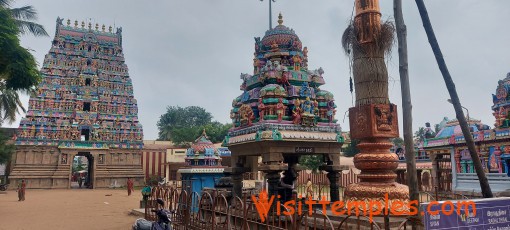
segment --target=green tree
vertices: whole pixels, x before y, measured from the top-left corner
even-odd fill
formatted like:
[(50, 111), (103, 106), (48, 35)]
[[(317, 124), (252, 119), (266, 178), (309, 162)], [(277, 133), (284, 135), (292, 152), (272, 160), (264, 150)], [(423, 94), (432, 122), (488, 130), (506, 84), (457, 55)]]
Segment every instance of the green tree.
[(319, 167), (324, 164), (324, 159), (322, 155), (304, 155), (299, 158), (299, 164), (303, 166), (307, 169), (312, 170), (313, 173), (317, 173), (319, 171)]
[(41, 25), (33, 21), (37, 20), (37, 12), (34, 7), (29, 5), (18, 8), (11, 8), (12, 4), (15, 0), (0, 0), (0, 7), (6, 10), (10, 15), (18, 29), (21, 34), (25, 34), (29, 33), (35, 36), (48, 36), (48, 34), (42, 25)]
[(157, 124), (159, 131), (158, 135), (160, 140), (170, 140), (176, 143), (182, 142), (179, 139), (190, 139), (188, 138), (179, 138), (178, 135), (182, 135), (186, 133), (192, 133), (189, 135), (196, 135), (197, 130), (210, 123), (211, 123), (212, 115), (204, 109), (200, 107), (196, 106), (191, 106), (183, 108), (178, 106), (168, 106), (166, 113), (160, 116), (160, 119)]
[(2, 3), (5, 3), (5, 0), (0, 0), (0, 74), (0, 78), (5, 85), (6, 89), (19, 90), (26, 90), (32, 88), (37, 85), (40, 79), (40, 74), (37, 68), (37, 64), (34, 57), (32, 55), (28, 50), (20, 46), (19, 38), (18, 36), (22, 30), (19, 29), (18, 25), (19, 23), (13, 17), (13, 12), (9, 9), (5, 8)]
[(19, 95), (16, 91), (11, 89), (7, 89), (4, 84), (0, 83), (0, 126), (5, 120), (10, 124), (16, 120), (16, 115), (20, 114), (20, 110), (25, 113), (26, 111), (19, 97)]
[(37, 14), (35, 10), (32, 6), (25, 6), (18, 8), (11, 8), (13, 0), (0, 0), (0, 120), (0, 125), (5, 121), (12, 123), (15, 119), (20, 109), (25, 113), (25, 109), (19, 99), (18, 93), (23, 91), (28, 92), (34, 89), (41, 77), (35, 59), (31, 53), (20, 45), (19, 35), (29, 33), (36, 36), (48, 36), (43, 26), (34, 22), (37, 18)]
[(396, 138), (394, 138), (390, 139), (394, 146), (402, 147), (404, 144), (404, 140), (402, 138), (398, 137)]
[(359, 140), (351, 139), (351, 141), (347, 147), (343, 152), (343, 155), (347, 157), (353, 157), (360, 152), (358, 148), (356, 147), (359, 142)]
[(232, 128), (232, 124), (223, 124), (219, 122), (215, 121), (204, 126), (204, 127), (209, 138), (213, 143), (217, 143), (222, 142), (225, 137), (227, 134), (229, 129)]
[(425, 128), (423, 127), (419, 127), (417, 131), (414, 134), (416, 140), (419, 141), (423, 141), (425, 138)]
[(84, 170), (86, 165), (82, 163), (82, 157), (78, 157), (76, 163), (73, 161), (73, 166), (72, 170), (73, 172), (77, 172), (83, 170)]
[(13, 144), (8, 144), (7, 142), (9, 141), (9, 137), (6, 135), (1, 131), (0, 132), (0, 164), (2, 164), (6, 163), (10, 161), (13, 153), (14, 153), (15, 147)]

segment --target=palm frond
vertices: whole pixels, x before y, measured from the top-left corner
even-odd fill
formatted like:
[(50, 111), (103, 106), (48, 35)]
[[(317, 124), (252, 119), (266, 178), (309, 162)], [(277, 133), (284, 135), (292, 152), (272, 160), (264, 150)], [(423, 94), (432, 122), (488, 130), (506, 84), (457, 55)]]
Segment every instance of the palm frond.
[(43, 26), (34, 22), (27, 21), (21, 20), (16, 20), (16, 23), (18, 27), (21, 34), (31, 33), (32, 34), (35, 36), (49, 36)]
[(34, 7), (32, 6), (27, 5), (19, 8), (13, 8), (9, 9), (10, 12), (13, 18), (17, 20), (36, 20), (37, 18), (37, 13)]
[(17, 91), (11, 89), (7, 89), (4, 84), (0, 84), (0, 114), (1, 122), (6, 121), (10, 124), (11, 124), (16, 121), (16, 118), (19, 113), (20, 115), (20, 109), (25, 113), (26, 113), (26, 109), (24, 108)]
[(7, 8), (11, 5), (12, 0), (0, 0), (0, 7)]

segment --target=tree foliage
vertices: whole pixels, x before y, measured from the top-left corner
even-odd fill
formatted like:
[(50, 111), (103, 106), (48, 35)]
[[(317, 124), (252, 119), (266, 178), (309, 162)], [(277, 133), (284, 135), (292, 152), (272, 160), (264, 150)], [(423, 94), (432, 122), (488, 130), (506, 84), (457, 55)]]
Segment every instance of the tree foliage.
[(9, 144), (6, 142), (8, 142), (10, 138), (1, 131), (0, 132), (0, 164), (2, 164), (6, 163), (10, 161), (13, 153), (14, 153), (15, 147), (13, 144)]
[(37, 12), (33, 6), (28, 5), (18, 8), (13, 8), (11, 7), (14, 0), (0, 0), (0, 7), (6, 9), (10, 15), (18, 29), (19, 33), (24, 34), (30, 33), (35, 36), (48, 36), (48, 34), (45, 30), (43, 26), (34, 22), (37, 18)]
[(18, 92), (29, 92), (35, 88), (41, 79), (40, 72), (38, 71), (37, 62), (31, 53), (20, 45), (19, 35), (24, 34), (31, 34), (37, 36), (48, 36), (43, 26), (34, 22), (37, 18), (36, 10), (31, 6), (25, 6), (18, 8), (11, 8), (13, 0), (0, 0), (0, 98), (0, 125), (5, 120), (11, 123), (15, 120), (20, 109), (25, 113), (25, 109), (19, 99)]
[(404, 140), (402, 138), (398, 137), (394, 138), (391, 139), (391, 140), (394, 146), (400, 147), (404, 146)]
[(20, 110), (25, 113), (26, 111), (19, 97), (19, 95), (16, 91), (11, 89), (7, 89), (4, 84), (0, 83), (0, 126), (5, 120), (11, 125), (16, 119), (16, 115), (20, 114)]
[(219, 122), (215, 121), (208, 124), (204, 127), (209, 138), (213, 143), (217, 143), (222, 142), (225, 137), (227, 134), (229, 129), (232, 128), (232, 124), (223, 124)]
[(77, 172), (83, 170), (84, 170), (86, 165), (82, 163), (82, 157), (78, 157), (76, 163), (73, 161), (73, 166), (72, 170), (73, 172)]
[(32, 55), (28, 50), (20, 46), (20, 42), (18, 36), (20, 32), (16, 24), (16, 22), (11, 16), (11, 12), (0, 5), (0, 78), (7, 89), (18, 90), (27, 90), (37, 85), (40, 79), (40, 74), (37, 68), (37, 64), (34, 57)]
[(434, 138), (439, 131), (440, 131), (440, 126), (439, 124), (435, 124), (434, 126), (434, 130), (431, 129), (433, 128), (427, 127), (419, 127), (417, 131), (416, 131), (414, 135), (416, 141), (417, 140), (419, 142), (426, 140), (424, 139)]
[(197, 138), (205, 128), (208, 138), (214, 143), (222, 142), (228, 131), (232, 126), (231, 124), (223, 124), (216, 121), (212, 121), (212, 115), (203, 108), (196, 106), (191, 106), (183, 108), (178, 106), (169, 106), (166, 113), (161, 116), (157, 124), (159, 131), (158, 140), (168, 140), (179, 146), (187, 146)]
[(303, 166), (307, 169), (312, 170), (313, 173), (317, 173), (319, 170), (320, 166), (324, 164), (324, 159), (322, 155), (304, 155), (299, 158), (299, 164)]
[(347, 157), (353, 157), (360, 152), (358, 148), (356, 147), (359, 143), (359, 141), (355, 139), (351, 139), (351, 141), (347, 147), (343, 152), (343, 155)]
[(160, 119), (157, 124), (159, 131), (159, 140), (172, 140), (177, 135), (184, 132), (187, 132), (191, 129), (204, 126), (212, 121), (212, 115), (204, 109), (200, 107), (196, 106), (191, 106), (183, 108), (178, 106), (168, 106), (166, 113), (160, 116)]

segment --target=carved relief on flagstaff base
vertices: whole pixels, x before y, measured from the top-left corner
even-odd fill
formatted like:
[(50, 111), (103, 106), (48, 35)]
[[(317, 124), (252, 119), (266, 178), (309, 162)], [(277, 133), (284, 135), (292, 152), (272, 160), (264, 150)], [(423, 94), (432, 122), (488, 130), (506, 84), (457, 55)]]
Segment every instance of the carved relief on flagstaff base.
[(378, 137), (383, 137), (387, 138), (398, 137), (399, 135), (396, 105), (392, 104), (369, 104), (351, 108), (349, 110), (349, 117), (354, 119), (350, 119), (351, 135), (352, 139), (360, 139)]

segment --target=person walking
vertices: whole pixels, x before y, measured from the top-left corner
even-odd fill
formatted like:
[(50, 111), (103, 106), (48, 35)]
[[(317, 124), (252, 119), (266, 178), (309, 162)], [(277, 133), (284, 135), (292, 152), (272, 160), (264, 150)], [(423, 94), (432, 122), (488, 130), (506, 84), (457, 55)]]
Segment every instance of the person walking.
[(133, 185), (134, 186), (133, 182), (129, 177), (127, 180), (127, 184), (128, 196), (130, 196), (132, 191), (134, 191)]
[(18, 184), (18, 188), (17, 190), (18, 194), (18, 198), (19, 200), (17, 201), (24, 201), (25, 199), (25, 194), (26, 184), (23, 178), (21, 181), (22, 182)]
[(312, 183), (310, 178), (308, 178), (306, 186), (306, 197), (310, 199), (313, 199), (313, 193), (314, 195), (313, 188), (313, 183)]
[(79, 188), (81, 188), (83, 183), (83, 179), (81, 175), (78, 177), (78, 180)]

